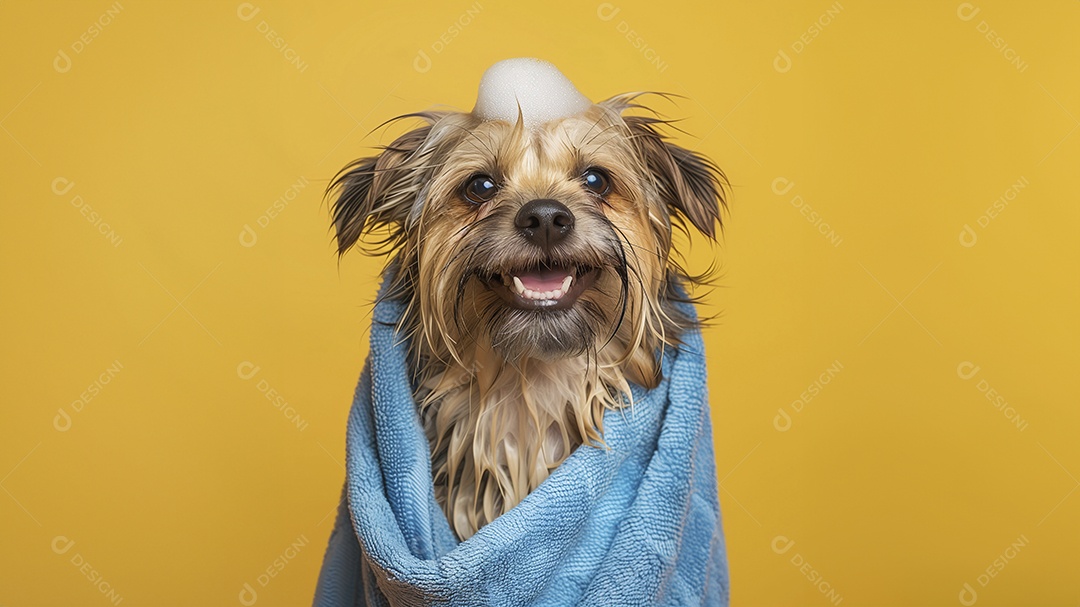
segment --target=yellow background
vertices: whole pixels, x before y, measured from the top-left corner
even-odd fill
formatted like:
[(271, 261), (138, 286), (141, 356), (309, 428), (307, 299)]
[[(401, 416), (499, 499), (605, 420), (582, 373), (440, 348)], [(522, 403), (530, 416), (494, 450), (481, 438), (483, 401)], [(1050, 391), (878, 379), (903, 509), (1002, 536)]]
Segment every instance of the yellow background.
[[(472, 2), (294, 4), (120, 2), (17, 2), (0, 5), (0, 116), (3, 402), (0, 418), (0, 605), (108, 605), (108, 599), (77, 565), (86, 562), (127, 605), (234, 605), (248, 583), (264, 606), (309, 603), (341, 488), (345, 418), (366, 349), (366, 330), (380, 262), (353, 253), (337, 264), (321, 192), (336, 170), (396, 133), (371, 130), (390, 117), (440, 104), (469, 109), (482, 71), (500, 58), (535, 55), (554, 62), (592, 99), (644, 88), (687, 97), (660, 110), (685, 120), (679, 141), (716, 159), (735, 184), (726, 235), (716, 249), (695, 242), (693, 264), (718, 256), (724, 271), (703, 312), (723, 315), (706, 333), (718, 463), (735, 605), (830, 605), (827, 588), (846, 605), (957, 605), (965, 583), (978, 592), (977, 605), (1076, 605), (1080, 600), (1080, 456), (1077, 364), (1080, 207), (1075, 183), (1080, 159), (1080, 3), (939, 2), (664, 3)], [(843, 367), (798, 412), (793, 402), (837, 361)], [(117, 360), (123, 367), (75, 414), (72, 405)], [(258, 386), (273, 388), (305, 423), (299, 430)], [(984, 227), (978, 219), (1021, 180), (1025, 185)], [(264, 586), (258, 578), (295, 543), (301, 546)], [(1021, 430), (984, 393), (992, 388), (1025, 423)], [(75, 205), (88, 205), (109, 225), (117, 246)], [(831, 242), (798, 206), (815, 213), (837, 236)], [(52, 549), (58, 536), (76, 544), (62, 555)], [(237, 373), (244, 361), (260, 368), (250, 380)], [(72, 417), (69, 430), (54, 427), (61, 409)], [(960, 243), (966, 224), (975, 235), (974, 247)], [(260, 221), (290, 191), (295, 199)], [(273, 29), (292, 52), (264, 37)], [(792, 424), (778, 431), (781, 409)]]

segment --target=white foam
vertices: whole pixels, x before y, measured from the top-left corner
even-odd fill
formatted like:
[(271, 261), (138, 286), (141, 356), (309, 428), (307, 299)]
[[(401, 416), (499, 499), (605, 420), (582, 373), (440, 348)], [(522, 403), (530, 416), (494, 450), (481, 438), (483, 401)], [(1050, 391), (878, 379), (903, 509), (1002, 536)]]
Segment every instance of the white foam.
[(520, 106), (524, 127), (533, 128), (555, 119), (577, 115), (588, 109), (593, 104), (555, 66), (548, 62), (532, 58), (517, 58), (500, 61), (487, 69), (481, 80), (473, 114), (484, 120), (502, 120), (512, 124), (517, 121)]

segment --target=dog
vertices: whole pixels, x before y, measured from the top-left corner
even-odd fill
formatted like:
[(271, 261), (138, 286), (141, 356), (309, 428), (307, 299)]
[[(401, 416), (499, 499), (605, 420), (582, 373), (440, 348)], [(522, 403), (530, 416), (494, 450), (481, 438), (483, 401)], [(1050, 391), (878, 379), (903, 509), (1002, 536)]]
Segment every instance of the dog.
[(580, 105), (580, 110), (529, 124), (519, 104), (517, 119), (494, 119), (479, 112), (423, 111), (391, 120), (415, 119), (422, 123), (373, 155), (345, 166), (327, 187), (339, 257), (356, 245), (373, 254), (388, 256), (385, 297), (401, 300), (406, 310), (396, 330), (408, 344), (416, 403), (430, 444), (434, 492), (456, 535), (463, 540), (520, 502), (577, 448), (603, 448), (603, 412), (631, 405), (630, 383), (653, 389), (661, 381), (661, 356), (693, 324), (673, 303), (687, 300), (686, 287), (703, 279), (687, 273), (672, 250), (673, 229), (696, 230), (712, 240), (717, 235), (729, 185), (722, 171), (705, 156), (674, 144), (666, 134), (670, 122), (644, 110), (647, 94), (635, 93)]

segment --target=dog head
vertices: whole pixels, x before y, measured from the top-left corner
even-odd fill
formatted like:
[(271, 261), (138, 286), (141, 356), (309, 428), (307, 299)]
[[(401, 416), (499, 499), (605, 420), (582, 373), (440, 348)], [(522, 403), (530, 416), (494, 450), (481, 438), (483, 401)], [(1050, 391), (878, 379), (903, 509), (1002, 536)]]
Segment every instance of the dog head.
[(665, 120), (630, 113), (641, 108), (639, 95), (620, 96), (602, 102), (577, 104), (572, 112), (546, 112), (526, 107), (520, 95), (515, 99), (517, 116), (479, 107), (472, 112), (426, 112), (400, 117), (420, 119), (423, 125), (402, 135), (377, 155), (351, 163), (333, 181), (327, 192), (337, 192), (332, 214), (341, 255), (359, 241), (393, 257), (390, 295), (408, 304), (403, 327), (430, 357), (460, 362), (466, 348), (488, 348), (512, 363), (524, 357), (548, 360), (585, 356), (598, 363), (622, 366), (626, 378), (650, 388), (659, 381), (658, 348), (675, 341), (688, 322), (672, 303), (683, 296), (681, 284), (689, 279), (671, 254), (673, 227), (692, 227), (711, 238), (720, 225), (725, 179), (712, 161), (668, 141), (661, 131)]

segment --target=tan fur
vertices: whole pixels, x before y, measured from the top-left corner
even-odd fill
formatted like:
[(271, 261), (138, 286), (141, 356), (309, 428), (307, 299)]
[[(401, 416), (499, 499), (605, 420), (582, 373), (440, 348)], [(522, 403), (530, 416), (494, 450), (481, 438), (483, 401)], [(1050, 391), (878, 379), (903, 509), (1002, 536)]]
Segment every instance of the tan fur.
[[(686, 219), (711, 237), (718, 210), (720, 175), (708, 161), (665, 142), (649, 119), (621, 116), (634, 97), (621, 97), (597, 105), (584, 115), (552, 122), (534, 130), (498, 121), (481, 122), (467, 113), (424, 114), (430, 125), (399, 138), (378, 160), (360, 161), (349, 175), (334, 182), (344, 189), (335, 211), (339, 245), (350, 246), (362, 231), (386, 230), (386, 242), (396, 253), (392, 296), (406, 300), (408, 309), (398, 329), (409, 339), (421, 412), (431, 446), (435, 492), (457, 534), (464, 539), (521, 501), (581, 444), (602, 448), (603, 411), (629, 404), (630, 381), (650, 389), (660, 381), (659, 351), (675, 343), (685, 321), (667, 304), (684, 276), (670, 256), (672, 220)], [(572, 314), (556, 317), (550, 312), (510, 312), (482, 277), (545, 261), (544, 253), (522, 241), (511, 224), (515, 211), (535, 198), (555, 198), (568, 207), (576, 218), (574, 235), (558, 255), (602, 270), (594, 286), (579, 297)], [(477, 173), (496, 175), (502, 187), (497, 198), (478, 207), (461, 199), (462, 184)], [(598, 165), (612, 174), (613, 191), (602, 200), (582, 187), (581, 172)]]

